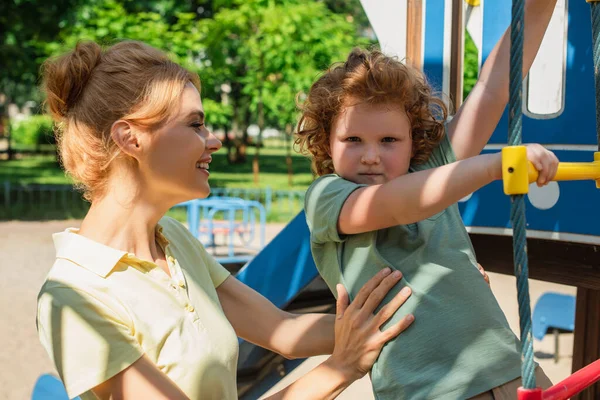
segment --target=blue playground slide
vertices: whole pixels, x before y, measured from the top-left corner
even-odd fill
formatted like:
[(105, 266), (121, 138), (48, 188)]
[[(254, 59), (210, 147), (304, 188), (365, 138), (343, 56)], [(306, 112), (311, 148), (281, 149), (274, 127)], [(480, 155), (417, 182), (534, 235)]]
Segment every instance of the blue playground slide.
[[(241, 281), (263, 295), (279, 308), (288, 309), (291, 305), (295, 311), (304, 310), (308, 308), (321, 307), (318, 311), (325, 311), (331, 309), (333, 304), (333, 297), (324, 283), (313, 282), (318, 275), (310, 250), (309, 231), (306, 222), (304, 212), (301, 212), (253, 259), (237, 273), (236, 277)], [(304, 360), (289, 360), (246, 342), (241, 341), (240, 346), (240, 354), (238, 362), (238, 392), (241, 400), (256, 399)]]

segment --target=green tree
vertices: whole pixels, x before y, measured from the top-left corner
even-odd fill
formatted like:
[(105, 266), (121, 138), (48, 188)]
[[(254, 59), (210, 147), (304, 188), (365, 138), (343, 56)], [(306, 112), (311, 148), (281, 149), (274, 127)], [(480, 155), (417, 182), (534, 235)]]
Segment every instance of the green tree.
[[(305, 93), (319, 73), (333, 62), (343, 60), (353, 46), (368, 44), (367, 40), (358, 36), (356, 27), (342, 15), (335, 14), (322, 2), (258, 0), (232, 1), (233, 7), (215, 9), (214, 18), (203, 21), (202, 27), (205, 33), (206, 59), (211, 68), (202, 71), (205, 84), (217, 100), (224, 82), (230, 90), (228, 97), (234, 111), (232, 128), (239, 140), (239, 146), (243, 149), (247, 143), (247, 127), (251, 124), (258, 124), (261, 133), (266, 125), (290, 132), (286, 127), (295, 123), (297, 116), (295, 98), (298, 93)], [(257, 177), (259, 147), (257, 145), (253, 166)]]
[[(140, 40), (165, 51), (177, 62), (196, 72), (200, 72), (206, 67), (201, 55), (206, 53), (201, 27), (197, 13), (189, 12), (179, 12), (177, 8), (168, 8), (169, 2), (162, 2), (162, 7), (155, 6), (155, 11), (141, 11), (140, 4), (133, 7), (128, 5), (128, 1), (108, 0), (96, 0), (78, 8), (76, 15), (76, 20), (69, 27), (62, 30), (57, 41), (47, 44), (45, 50), (46, 54), (56, 54), (74, 47), (79, 40), (93, 40), (104, 45), (109, 45), (123, 39)], [(231, 118), (231, 107), (224, 104), (220, 107), (206, 99), (205, 101), (210, 109), (209, 121), (217, 128), (225, 127)]]
[[(29, 100), (40, 101), (40, 96), (36, 88), (39, 67), (43, 59), (42, 43), (54, 40), (63, 26), (73, 19), (73, 10), (84, 0), (54, 0), (50, 2), (42, 0), (2, 0), (0, 6), (0, 137), (4, 135), (10, 136), (10, 128), (11, 124), (8, 118), (8, 105), (14, 103), (21, 106)], [(12, 159), (11, 142), (9, 138), (8, 156)]]
[(463, 68), (464, 72), (463, 83), (463, 99), (466, 99), (478, 79), (478, 66), (479, 60), (478, 51), (473, 40), (468, 32), (465, 30), (464, 66)]

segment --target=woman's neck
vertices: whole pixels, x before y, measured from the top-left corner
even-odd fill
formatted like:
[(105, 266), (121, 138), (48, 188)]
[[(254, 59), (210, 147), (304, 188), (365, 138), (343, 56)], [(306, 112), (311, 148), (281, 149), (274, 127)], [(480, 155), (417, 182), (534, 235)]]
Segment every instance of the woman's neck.
[(146, 200), (141, 196), (117, 196), (118, 192), (113, 192), (108, 193), (100, 199), (94, 201), (81, 225), (79, 234), (104, 245), (134, 254), (141, 259), (154, 262), (163, 256), (157, 247), (155, 239), (155, 231), (158, 221), (168, 209), (168, 207), (161, 207)]

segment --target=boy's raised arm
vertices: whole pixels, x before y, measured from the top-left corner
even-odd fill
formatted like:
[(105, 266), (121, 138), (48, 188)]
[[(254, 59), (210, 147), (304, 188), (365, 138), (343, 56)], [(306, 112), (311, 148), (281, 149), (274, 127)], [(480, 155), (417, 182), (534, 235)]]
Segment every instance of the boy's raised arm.
[(439, 167), (400, 176), (384, 184), (365, 187), (357, 189), (348, 197), (341, 210), (338, 222), (338, 231), (342, 234), (355, 234), (382, 229), (397, 225), (414, 223), (430, 217), (450, 206), (468, 194), (497, 179), (501, 179), (501, 153), (482, 155)]
[[(509, 91), (510, 41), (510, 26), (492, 51), (483, 66), (478, 80), (469, 96), (448, 125), (448, 134), (455, 153), (458, 160), (474, 156), (480, 153), (489, 140), (499, 120), (508, 101)], [(523, 67), (523, 77), (527, 74), (534, 60), (555, 7), (557, 0), (527, 0), (525, 7), (525, 21)]]
[[(494, 181), (502, 178), (502, 161), (501, 152), (481, 155), (434, 168), (402, 175), (383, 184), (359, 188), (350, 194), (342, 207), (338, 221), (338, 231), (342, 234), (356, 234), (421, 221), (442, 211), (465, 196)], [(537, 144), (529, 144), (527, 148), (527, 157), (539, 171), (538, 186), (545, 185), (555, 176), (559, 162), (554, 153)]]

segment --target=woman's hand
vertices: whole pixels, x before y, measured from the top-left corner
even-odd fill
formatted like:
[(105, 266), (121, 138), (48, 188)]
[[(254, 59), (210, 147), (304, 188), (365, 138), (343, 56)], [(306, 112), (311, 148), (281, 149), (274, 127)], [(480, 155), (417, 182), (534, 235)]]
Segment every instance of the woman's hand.
[(485, 281), (488, 285), (489, 286), (491, 286), (490, 281), (490, 279), (487, 273), (481, 265), (482, 264), (477, 263), (477, 267), (478, 269), (482, 275)]
[(326, 362), (332, 367), (339, 370), (351, 381), (358, 379), (370, 371), (384, 344), (394, 338), (408, 327), (414, 321), (414, 317), (411, 313), (394, 325), (382, 332), (379, 328), (395, 313), (411, 294), (410, 288), (405, 287), (387, 304), (375, 316), (373, 312), (389, 291), (403, 276), (398, 270), (393, 273), (387, 268), (380, 272), (363, 286), (352, 303), (348, 305), (349, 300), (348, 293), (342, 285), (338, 284), (336, 288), (338, 293), (335, 329), (335, 347), (332, 355)]
[(337, 285), (337, 310), (335, 324), (335, 343), (333, 354), (325, 361), (288, 387), (270, 397), (269, 400), (281, 399), (324, 400), (334, 399), (353, 382), (366, 374), (371, 368), (385, 343), (406, 329), (415, 318), (409, 314), (399, 322), (390, 327), (383, 332), (379, 330), (380, 326), (392, 316), (411, 294), (407, 287), (373, 316), (373, 311), (389, 291), (401, 278), (401, 272), (391, 274), (390, 268), (386, 268), (368, 281), (361, 289), (352, 303), (348, 305), (349, 297), (342, 285)]

